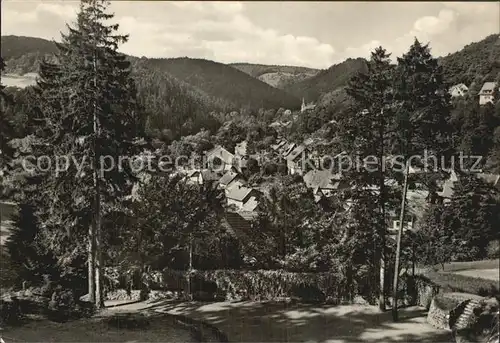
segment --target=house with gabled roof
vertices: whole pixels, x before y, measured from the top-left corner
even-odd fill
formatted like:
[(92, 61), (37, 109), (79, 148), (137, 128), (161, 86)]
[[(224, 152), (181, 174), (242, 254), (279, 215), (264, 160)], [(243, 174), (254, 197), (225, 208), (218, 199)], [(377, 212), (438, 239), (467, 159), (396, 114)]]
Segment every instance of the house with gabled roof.
[(484, 105), (488, 103), (493, 103), (494, 99), (494, 93), (496, 85), (496, 82), (485, 82), (479, 92), (479, 103), (480, 105)]
[(248, 155), (247, 149), (248, 145), (248, 142), (245, 140), (241, 142), (236, 144), (235, 149), (235, 155), (243, 157)]
[(282, 157), (286, 158), (297, 146), (297, 144), (295, 143), (288, 143), (282, 147), (281, 152)]
[(308, 158), (309, 152), (305, 145), (299, 145), (294, 148), (289, 152), (285, 156), (288, 172), (291, 175), (298, 174), (303, 175), (306, 166), (304, 165)]
[(276, 144), (271, 145), (272, 150), (276, 151), (280, 151), (287, 143), (288, 142), (284, 139), (280, 139)]
[(236, 172), (232, 171), (228, 171), (220, 178), (219, 183), (219, 188), (224, 189), (229, 189), (233, 187), (238, 185), (242, 186), (246, 184), (246, 182), (242, 175)]
[(449, 93), (453, 98), (458, 97), (462, 97), (466, 95), (468, 91), (468, 87), (465, 84), (461, 83), (459, 84), (454, 85), (449, 89)]
[(260, 192), (252, 188), (248, 188), (244, 186), (236, 186), (230, 188), (226, 193), (227, 203), (229, 206), (233, 205), (238, 209), (252, 211), (257, 207), (260, 196)]
[(349, 188), (349, 183), (342, 178), (341, 174), (334, 173), (330, 170), (310, 170), (303, 177), (306, 187), (313, 189), (313, 193), (318, 200), (323, 197), (329, 197), (339, 190), (345, 189)]
[(234, 162), (235, 156), (222, 146), (219, 145), (205, 153), (206, 162), (209, 165), (211, 169), (221, 171), (225, 171), (230, 169)]
[(185, 173), (187, 181), (186, 182), (190, 184), (203, 184), (207, 182), (218, 182), (221, 177), (220, 175), (213, 171), (208, 169), (199, 170), (197, 169), (192, 169), (194, 170), (189, 170)]

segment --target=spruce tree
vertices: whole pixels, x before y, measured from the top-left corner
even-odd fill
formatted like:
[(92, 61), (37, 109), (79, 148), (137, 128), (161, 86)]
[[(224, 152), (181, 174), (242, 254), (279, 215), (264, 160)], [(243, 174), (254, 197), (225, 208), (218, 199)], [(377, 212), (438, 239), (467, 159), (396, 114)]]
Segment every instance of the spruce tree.
[[(345, 150), (350, 152), (352, 157), (357, 156), (363, 159), (369, 156), (376, 156), (376, 170), (364, 168), (351, 172), (349, 176), (359, 190), (363, 190), (374, 185), (379, 190), (370, 195), (379, 207), (376, 213), (373, 235), (373, 260), (378, 262), (380, 272), (378, 277), (379, 291), (379, 307), (385, 311), (385, 298), (384, 294), (385, 282), (385, 259), (386, 213), (394, 195), (385, 185), (387, 179), (391, 177), (391, 172), (386, 165), (386, 157), (392, 153), (394, 128), (393, 90), (392, 85), (393, 67), (390, 63), (390, 56), (384, 48), (380, 47), (371, 52), (371, 58), (368, 62), (368, 71), (352, 78), (346, 91), (353, 101), (352, 110), (352, 115), (339, 118)], [(359, 191), (354, 193), (356, 196), (360, 195)]]
[(399, 58), (394, 81), (394, 97), (396, 114), (395, 149), (398, 155), (403, 157), (405, 181), (403, 185), (403, 194), (401, 204), (400, 226), (398, 235), (393, 287), (393, 301), (392, 312), (394, 321), (398, 321), (397, 304), (397, 293), (399, 269), (399, 260), (401, 248), (401, 239), (405, 215), (408, 169), (411, 156), (424, 156), (425, 151), (436, 156), (447, 158), (451, 152), (450, 145), (451, 126), (450, 121), (450, 97), (447, 86), (444, 81), (442, 69), (439, 65), (437, 59), (432, 56), (428, 45), (423, 45), (416, 39), (406, 54)]
[[(51, 244), (58, 246), (66, 257), (82, 251), (87, 240), (88, 254), (89, 297), (99, 307), (103, 305), (102, 292), (103, 245), (102, 222), (105, 215), (119, 207), (122, 199), (131, 193), (131, 187), (135, 178), (129, 164), (125, 163), (119, 168), (120, 157), (135, 157), (140, 151), (134, 142), (142, 133), (134, 83), (130, 76), (130, 66), (124, 55), (117, 51), (119, 44), (126, 42), (127, 36), (115, 34), (119, 26), (106, 24), (114, 15), (106, 13), (107, 2), (95, 0), (83, 0), (74, 27), (68, 26), (69, 34), (62, 34), (62, 42), (58, 44), (57, 64), (41, 64), (39, 88), (44, 124), (38, 134), (43, 141), (42, 148), (38, 153), (53, 156), (69, 156), (82, 165), (81, 169), (71, 160), (66, 171), (55, 173), (53, 168), (44, 178), (44, 194), (48, 196), (42, 216), (46, 228), (52, 238)], [(116, 165), (101, 164), (112, 160)]]

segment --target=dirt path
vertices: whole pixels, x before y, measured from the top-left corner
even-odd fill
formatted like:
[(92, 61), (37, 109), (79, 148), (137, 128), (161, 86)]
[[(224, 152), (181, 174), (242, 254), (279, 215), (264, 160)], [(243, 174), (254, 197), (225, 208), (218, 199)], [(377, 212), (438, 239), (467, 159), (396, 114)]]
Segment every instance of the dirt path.
[(183, 315), (213, 324), (226, 333), (230, 342), (312, 342), (331, 343), (364, 342), (451, 342), (450, 333), (436, 329), (426, 323), (425, 310), (415, 307), (402, 310), (401, 321), (393, 324), (389, 312), (380, 313), (376, 307), (359, 305), (325, 306), (296, 304), (244, 302), (234, 303), (229, 302), (209, 303), (178, 303), (168, 302), (148, 303), (139, 303), (116, 307), (116, 311), (125, 311), (138, 310), (149, 308), (157, 311)]

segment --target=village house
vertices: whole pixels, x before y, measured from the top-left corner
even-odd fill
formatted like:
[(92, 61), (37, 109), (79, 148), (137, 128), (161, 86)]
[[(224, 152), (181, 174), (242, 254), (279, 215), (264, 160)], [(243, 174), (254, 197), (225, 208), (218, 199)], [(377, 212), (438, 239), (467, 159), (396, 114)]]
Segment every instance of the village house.
[(340, 190), (348, 188), (349, 186), (348, 182), (342, 179), (341, 175), (333, 173), (331, 170), (311, 170), (306, 173), (303, 178), (305, 183), (307, 187), (313, 189), (313, 193), (315, 197), (316, 202), (320, 201), (323, 198), (332, 196), (336, 192)]
[(279, 152), (287, 143), (288, 142), (284, 139), (280, 139), (282, 140), (278, 140), (276, 144), (271, 145), (271, 149), (276, 152)]
[(258, 201), (260, 197), (260, 192), (252, 188), (248, 188), (243, 186), (236, 186), (230, 188), (226, 195), (227, 203), (230, 207), (232, 204), (235, 208), (239, 210), (250, 211), (254, 211), (258, 205)]
[[(422, 219), (425, 212), (428, 206), (429, 192), (425, 190), (408, 190), (407, 193), (406, 202), (405, 221), (403, 227), (403, 232), (409, 230), (411, 231), (416, 229), (416, 224)], [(400, 211), (389, 211), (389, 225), (388, 230), (390, 235), (396, 235), (399, 230), (400, 226)]]
[(244, 186), (246, 183), (245, 179), (239, 173), (232, 171), (228, 171), (220, 178), (219, 183), (219, 188), (222, 189), (229, 191), (231, 188), (239, 186)]
[(485, 82), (479, 92), (479, 103), (480, 105), (484, 105), (488, 103), (493, 103), (494, 99), (493, 98), (494, 94), (494, 90), (496, 86), (496, 82)]
[(235, 145), (235, 155), (238, 156), (243, 157), (248, 155), (247, 150), (248, 142), (245, 140)]
[(231, 153), (223, 147), (217, 146), (205, 153), (206, 162), (210, 169), (220, 171), (226, 171), (230, 170), (233, 165), (235, 159), (235, 155)]
[(285, 158), (287, 166), (288, 173), (291, 175), (297, 174), (302, 176), (305, 171), (310, 153), (309, 149), (304, 145), (300, 145), (294, 147), (290, 152), (285, 155)]
[(289, 143), (285, 145), (279, 151), (283, 158), (286, 158), (297, 146), (297, 144), (295, 143)]
[(204, 170), (191, 170), (187, 171), (186, 176), (186, 182), (189, 184), (199, 184), (199, 185), (203, 184), (207, 182), (218, 182), (221, 177), (221, 176), (213, 171), (206, 169)]
[(449, 93), (453, 98), (458, 97), (462, 97), (466, 95), (468, 91), (468, 87), (465, 84), (461, 83), (453, 86), (449, 88)]

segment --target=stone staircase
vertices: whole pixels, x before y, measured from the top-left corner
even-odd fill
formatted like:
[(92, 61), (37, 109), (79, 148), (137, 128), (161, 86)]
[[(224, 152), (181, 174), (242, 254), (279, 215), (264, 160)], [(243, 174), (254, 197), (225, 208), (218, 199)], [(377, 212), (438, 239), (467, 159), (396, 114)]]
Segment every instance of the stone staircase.
[(461, 329), (466, 328), (473, 323), (474, 317), (474, 309), (481, 307), (480, 301), (477, 299), (470, 299), (465, 301), (461, 304), (465, 304), (463, 310), (458, 316), (454, 324), (451, 325), (457, 330)]

